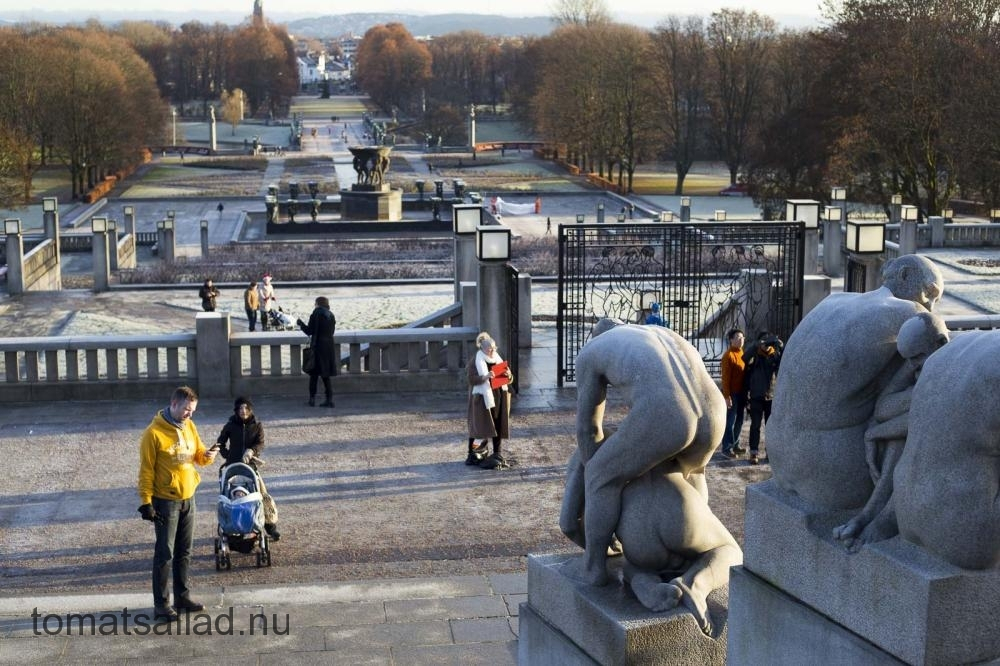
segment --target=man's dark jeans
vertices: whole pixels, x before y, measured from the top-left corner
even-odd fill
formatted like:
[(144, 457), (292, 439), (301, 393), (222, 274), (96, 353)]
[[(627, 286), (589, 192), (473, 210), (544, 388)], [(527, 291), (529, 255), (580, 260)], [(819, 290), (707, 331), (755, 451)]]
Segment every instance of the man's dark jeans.
[(173, 578), (174, 604), (181, 599), (189, 599), (188, 574), (193, 543), (195, 516), (195, 500), (193, 496), (187, 500), (167, 500), (154, 497), (151, 504), (158, 515), (166, 518), (164, 524), (155, 526), (156, 542), (155, 546), (152, 583), (155, 607), (162, 608), (169, 605), (168, 581), (172, 572)]
[(771, 414), (772, 401), (761, 398), (751, 398), (749, 402), (750, 427), (749, 438), (749, 447), (752, 454), (758, 454), (759, 450), (761, 434), (761, 427), (762, 421), (765, 425)]

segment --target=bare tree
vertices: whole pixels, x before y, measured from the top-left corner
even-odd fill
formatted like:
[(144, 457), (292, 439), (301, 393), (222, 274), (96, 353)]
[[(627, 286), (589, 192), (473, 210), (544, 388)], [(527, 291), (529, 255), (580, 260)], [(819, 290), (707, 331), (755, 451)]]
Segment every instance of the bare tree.
[(719, 153), (729, 169), (731, 184), (735, 184), (745, 161), (751, 133), (758, 119), (761, 91), (769, 67), (770, 51), (776, 29), (775, 21), (754, 11), (724, 9), (712, 14), (708, 29), (712, 68), (709, 101), (711, 116), (710, 134)]
[(652, 38), (654, 73), (652, 80), (657, 89), (661, 104), (656, 111), (664, 140), (663, 152), (673, 160), (677, 176), (675, 194), (683, 194), (684, 181), (694, 162), (702, 152), (706, 102), (705, 64), (707, 51), (704, 24), (701, 18), (694, 16), (684, 20), (672, 17), (658, 27)]
[(611, 22), (611, 17), (604, 0), (553, 0), (552, 9), (553, 19), (557, 25), (582, 25), (587, 26)]

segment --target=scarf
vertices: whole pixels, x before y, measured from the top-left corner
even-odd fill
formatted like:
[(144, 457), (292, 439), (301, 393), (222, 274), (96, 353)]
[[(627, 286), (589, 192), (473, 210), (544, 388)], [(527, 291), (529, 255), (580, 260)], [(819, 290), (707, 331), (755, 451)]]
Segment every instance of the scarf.
[[(494, 364), (499, 363), (503, 360), (497, 352), (492, 355), (488, 355), (480, 349), (477, 353), (475, 359), (475, 365), (477, 374), (481, 376), (486, 376), (489, 372), (488, 364)], [(488, 381), (475, 385), (472, 390), (473, 394), (482, 395), (487, 409), (493, 409), (496, 403), (493, 395), (493, 391), (489, 379)], [(506, 391), (506, 385), (502, 388)]]

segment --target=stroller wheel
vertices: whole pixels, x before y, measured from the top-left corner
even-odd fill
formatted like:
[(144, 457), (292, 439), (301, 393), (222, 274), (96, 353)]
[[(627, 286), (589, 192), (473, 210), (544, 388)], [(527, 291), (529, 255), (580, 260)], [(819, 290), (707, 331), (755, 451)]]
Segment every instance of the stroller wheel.
[(226, 554), (224, 563), (226, 570), (231, 570), (232, 566), (232, 561), (230, 555)]
[(216, 568), (217, 571), (221, 571), (223, 568), (223, 556), (219, 554), (216, 554), (215, 562)]
[(214, 551), (217, 555), (218, 554), (220, 550), (220, 543), (219, 538), (215, 538), (214, 541)]
[(258, 568), (263, 566), (263, 552), (258, 550), (256, 554), (256, 565)]
[(263, 553), (264, 560), (265, 562), (265, 566), (270, 567), (271, 567), (272, 563), (271, 558), (271, 552), (268, 550)]

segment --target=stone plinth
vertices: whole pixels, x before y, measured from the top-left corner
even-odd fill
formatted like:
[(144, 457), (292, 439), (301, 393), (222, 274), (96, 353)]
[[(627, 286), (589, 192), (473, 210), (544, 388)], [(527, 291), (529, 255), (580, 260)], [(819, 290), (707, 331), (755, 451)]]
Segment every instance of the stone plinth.
[(388, 184), (376, 185), (355, 184), (350, 191), (344, 189), (341, 193), (341, 219), (348, 220), (402, 221), (402, 189), (391, 189)]
[[(797, 639), (788, 635), (788, 614), (794, 609), (802, 619), (813, 614), (824, 619), (830, 636), (845, 631), (908, 664), (966, 664), (1000, 658), (1000, 613), (996, 610), (1000, 592), (1000, 571), (966, 571), (940, 560), (898, 537), (866, 546), (853, 555), (831, 536), (832, 529), (852, 517), (850, 510), (813, 514), (799, 498), (784, 492), (772, 480), (746, 488), (744, 567), (756, 580), (743, 579), (731, 589), (733, 615), (729, 658), (732, 665), (757, 663), (755, 656), (741, 653), (741, 647), (757, 641), (794, 645)], [(801, 663), (825, 663), (831, 657), (823, 641), (815, 638), (804, 643)], [(769, 587), (784, 603), (771, 605), (762, 602), (761, 585)], [(755, 601), (749, 604), (743, 594), (753, 592)]]
[(621, 558), (612, 558), (608, 564), (612, 582), (607, 586), (595, 587), (579, 583), (565, 576), (564, 564), (582, 558), (582, 551), (528, 556), (528, 600), (519, 609), (519, 662), (521, 666), (561, 664), (641, 665), (724, 664), (727, 638), (727, 589), (716, 590), (708, 598), (715, 636), (709, 637), (702, 633), (693, 617), (684, 607), (663, 613), (653, 613), (641, 605), (628, 588), (620, 584)]

